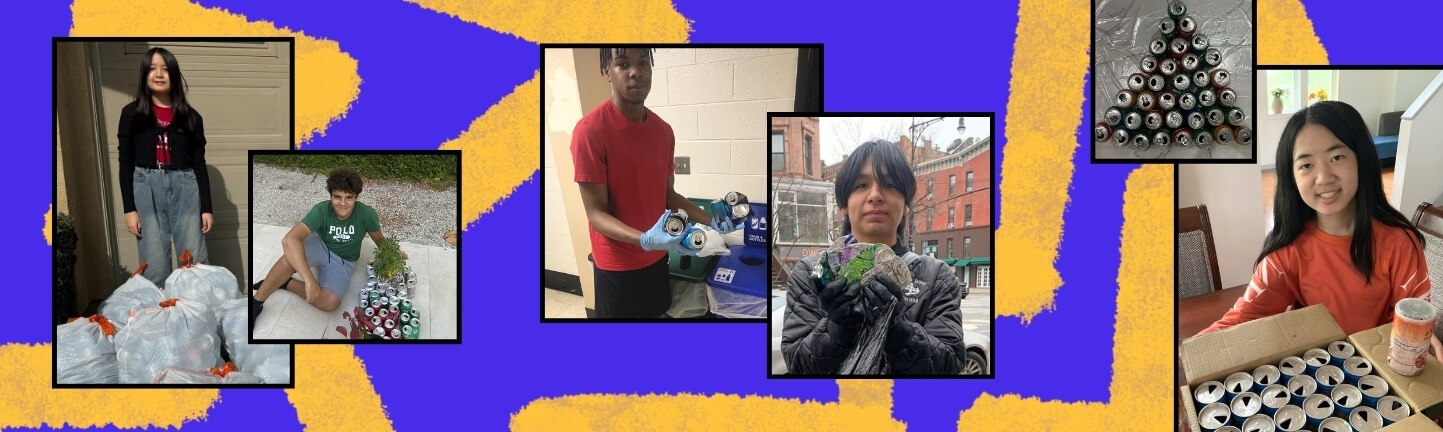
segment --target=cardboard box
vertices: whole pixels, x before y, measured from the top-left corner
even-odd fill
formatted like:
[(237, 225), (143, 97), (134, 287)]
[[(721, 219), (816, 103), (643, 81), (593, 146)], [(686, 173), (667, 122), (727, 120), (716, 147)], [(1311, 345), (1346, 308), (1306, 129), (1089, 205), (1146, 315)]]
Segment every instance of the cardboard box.
[(1179, 354), (1187, 384), (1179, 388), (1185, 414), (1192, 431), (1200, 432), (1197, 416), (1197, 408), (1192, 395), (1192, 385), (1214, 380), (1220, 381), (1233, 372), (1250, 371), (1263, 364), (1277, 364), (1282, 358), (1301, 354), (1310, 348), (1322, 348), (1334, 341), (1347, 340), (1357, 348), (1359, 353), (1374, 364), (1376, 373), (1389, 383), (1390, 391), (1409, 403), (1421, 421), (1399, 422), (1384, 429), (1392, 431), (1439, 430), (1430, 420), (1443, 416), (1443, 367), (1434, 356), (1428, 357), (1424, 373), (1414, 377), (1402, 377), (1388, 369), (1386, 360), (1391, 324), (1360, 332), (1351, 336), (1345, 335), (1324, 306), (1315, 305), (1237, 325), (1220, 331), (1190, 338), (1180, 341)]
[(1439, 427), (1433, 420), (1422, 414), (1415, 414), (1411, 416), (1379, 430), (1379, 432), (1443, 432), (1443, 427)]

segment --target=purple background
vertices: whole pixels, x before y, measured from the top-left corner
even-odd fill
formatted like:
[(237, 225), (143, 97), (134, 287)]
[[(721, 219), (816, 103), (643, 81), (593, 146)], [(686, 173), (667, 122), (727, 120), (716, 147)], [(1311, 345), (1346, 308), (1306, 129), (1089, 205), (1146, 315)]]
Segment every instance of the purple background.
[[(537, 318), (539, 280), (540, 172), (462, 234), (467, 244), (507, 245), (466, 250), (464, 345), (356, 347), (391, 419), (398, 430), (428, 430), (461, 420), (482, 430), (506, 429), (511, 415), (536, 398), (586, 393), (721, 393), (835, 401), (838, 388), (833, 380), (767, 380), (766, 325), (539, 324)], [(869, 3), (843, 6), (827, 2), (714, 2), (678, 0), (678, 10), (695, 24), (691, 42), (820, 42), (825, 44), (825, 109), (832, 111), (997, 111), (994, 141), (1003, 156), (1012, 49), (1017, 21), (1017, 5), (980, 2)], [(539, 67), (536, 45), (400, 1), (352, 7), (347, 2), (206, 0), (199, 2), (336, 41), (360, 63), (361, 95), (347, 115), (307, 149), (430, 149), (455, 136)], [(1057, 311), (1042, 313), (1026, 328), (1015, 318), (998, 318), (993, 345), (996, 380), (898, 380), (894, 390), (895, 416), (915, 430), (955, 430), (958, 416), (981, 393), (1010, 393), (1062, 401), (1106, 401), (1109, 397), (1122, 195), (1125, 178), (1135, 165), (1089, 165), (1085, 147), (1073, 157), (1075, 168), (1058, 267), (1066, 284), (1057, 292)], [(1305, 3), (1333, 64), (1439, 63), (1440, 54), (1395, 41), (1428, 40), (1431, 21), (1443, 6), (1412, 2), (1387, 2), (1410, 13), (1396, 14), (1397, 7), (1357, 8), (1309, 1)], [(61, 2), (31, 2), (9, 13), (6, 31), (20, 66), (5, 76), (33, 82), (50, 78), (50, 37), (68, 35), (70, 6)], [(296, 430), (299, 425), (282, 389), (225, 390), (205, 422), (186, 424), (186, 430)], [(12, 211), (0, 213), (0, 221), (11, 233), (12, 268), (48, 268), (50, 251), (39, 234), (50, 191), (16, 187), (5, 192)], [(11, 153), (18, 160), (49, 160), (50, 129), (49, 104), (16, 111)], [(49, 306), (19, 308), (0, 342), (49, 342)], [(48, 305), (49, 271), (16, 273), (11, 281), (16, 304)], [(10, 185), (52, 176), (46, 164), (23, 164), (0, 173)], [(20, 101), (48, 100), (49, 85), (12, 85)], [(1048, 371), (1061, 371), (1074, 380), (1069, 387), (1047, 385)], [(1358, 22), (1389, 22), (1358, 34)], [(1075, 135), (1058, 139), (1085, 139), (1090, 132), (1081, 124)], [(427, 358), (425, 367), (408, 366), (407, 359)], [(419, 101), (435, 108), (420, 113), (412, 107)], [(1007, 289), (1007, 276), (1000, 275), (1001, 290)], [(445, 382), (447, 389), (420, 384)], [(1172, 257), (1157, 257), (1166, 266)]]

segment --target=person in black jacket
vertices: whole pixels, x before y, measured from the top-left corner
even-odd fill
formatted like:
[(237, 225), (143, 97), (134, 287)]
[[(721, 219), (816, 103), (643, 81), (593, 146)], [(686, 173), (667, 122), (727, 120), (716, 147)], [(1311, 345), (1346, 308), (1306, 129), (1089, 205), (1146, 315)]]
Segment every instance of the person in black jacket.
[(181, 250), (190, 250), (195, 263), (209, 263), (203, 235), (211, 229), (213, 222), (210, 191), (205, 162), (205, 137), (202, 117), (186, 100), (184, 79), (175, 56), (168, 50), (157, 47), (149, 50), (142, 59), (135, 100), (123, 108), (118, 128), (120, 185), (127, 231), (137, 238), (140, 260), (148, 264), (142, 275), (162, 288)]
[(957, 375), (966, 361), (960, 308), (961, 290), (959, 280), (946, 264), (937, 259), (912, 253), (903, 246), (903, 228), (916, 187), (916, 181), (900, 150), (890, 142), (880, 140), (863, 143), (846, 160), (836, 176), (835, 191), (839, 207), (844, 213), (843, 231), (847, 241), (890, 245), (893, 251), (905, 261), (913, 276), (912, 281), (893, 281), (883, 276), (868, 284), (838, 280), (824, 286), (812, 276), (821, 255), (813, 255), (800, 259), (790, 274), (781, 349), (789, 371), (795, 374), (828, 375), (837, 374), (840, 366), (856, 344), (859, 332), (871, 319), (881, 315), (874, 308), (897, 298), (884, 345), (884, 359), (892, 374)]

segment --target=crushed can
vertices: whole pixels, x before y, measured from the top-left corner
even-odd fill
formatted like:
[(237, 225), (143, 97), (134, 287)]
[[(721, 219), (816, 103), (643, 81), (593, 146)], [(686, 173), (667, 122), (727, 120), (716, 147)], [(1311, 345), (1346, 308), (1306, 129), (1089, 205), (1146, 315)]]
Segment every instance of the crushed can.
[(393, 340), (397, 339), (401, 339), (401, 330), (399, 329), (392, 328), (390, 331), (390, 335)]

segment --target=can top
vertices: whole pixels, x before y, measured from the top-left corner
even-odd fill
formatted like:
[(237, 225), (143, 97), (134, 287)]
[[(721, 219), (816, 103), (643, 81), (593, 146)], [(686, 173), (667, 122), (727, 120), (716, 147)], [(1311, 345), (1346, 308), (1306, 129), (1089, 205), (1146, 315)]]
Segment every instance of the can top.
[(1333, 386), (1342, 383), (1344, 374), (1340, 368), (1330, 365), (1320, 366), (1315, 375), (1315, 377), (1321, 385), (1328, 386)]
[(1325, 350), (1318, 348), (1313, 348), (1308, 350), (1304, 353), (1303, 360), (1308, 364), (1315, 366), (1321, 366), (1327, 363), (1330, 359), (1330, 354)]
[(1194, 392), (1194, 396), (1197, 401), (1204, 404), (1215, 402), (1222, 399), (1225, 393), (1222, 383), (1215, 381), (1208, 381), (1198, 386)]
[(1397, 396), (1390, 395), (1379, 398), (1377, 405), (1377, 411), (1384, 417), (1391, 420), (1398, 420), (1411, 415), (1411, 407), (1403, 400)]
[(1252, 375), (1246, 372), (1237, 372), (1228, 376), (1225, 381), (1227, 391), (1234, 394), (1241, 393), (1245, 391), (1252, 386), (1253, 380)]
[(1237, 428), (1233, 426), (1227, 425), (1216, 429), (1215, 432), (1242, 432)]
[(1289, 375), (1297, 375), (1301, 373), (1306, 369), (1301, 358), (1296, 356), (1291, 356), (1283, 359), (1279, 362), (1279, 369), (1281, 373)]
[(1305, 397), (1313, 394), (1316, 390), (1316, 381), (1311, 377), (1304, 375), (1296, 375), (1288, 381), (1288, 388), (1292, 394), (1301, 397)]
[(1231, 411), (1229, 407), (1222, 403), (1212, 403), (1205, 406), (1199, 413), (1199, 424), (1205, 429), (1215, 429), (1228, 423), (1231, 417)]
[(1285, 431), (1296, 431), (1301, 429), (1306, 423), (1306, 416), (1300, 406), (1288, 405), (1278, 409), (1274, 416), (1277, 429)]
[(1328, 396), (1320, 394), (1314, 394), (1307, 397), (1303, 404), (1303, 408), (1306, 414), (1309, 418), (1323, 418), (1331, 416), (1334, 411), (1334, 407), (1333, 403)]
[(1284, 386), (1276, 384), (1272, 384), (1267, 386), (1261, 393), (1263, 400), (1263, 405), (1272, 408), (1278, 408), (1287, 405), (1290, 400), (1289, 390)]
[(1359, 378), (1358, 383), (1358, 387), (1363, 395), (1371, 397), (1381, 397), (1387, 394), (1389, 388), (1387, 382), (1378, 375), (1364, 375)]
[(1383, 418), (1377, 411), (1369, 407), (1363, 406), (1354, 409), (1349, 416), (1349, 422), (1356, 431), (1363, 432), (1370, 432), (1379, 429), (1383, 427)]
[(1351, 357), (1347, 357), (1344, 363), (1344, 371), (1352, 375), (1359, 376), (1369, 375), (1372, 371), (1372, 365), (1364, 358), (1360, 356), (1353, 356)]
[(1345, 419), (1334, 417), (1323, 419), (1319, 426), (1319, 432), (1350, 432), (1352, 431), (1351, 427)]
[(1250, 416), (1260, 411), (1261, 407), (1261, 399), (1257, 394), (1250, 392), (1245, 392), (1239, 394), (1233, 398), (1231, 405), (1234, 414), (1244, 417)]
[(1351, 408), (1360, 405), (1362, 401), (1362, 396), (1358, 388), (1350, 384), (1340, 384), (1335, 387), (1331, 393), (1331, 397), (1338, 406), (1346, 408)]
[(1427, 322), (1431, 321), (1435, 318), (1437, 311), (1435, 307), (1428, 301), (1416, 298), (1405, 298), (1397, 303), (1395, 311), (1400, 318), (1416, 322)]
[(1244, 422), (1241, 428), (1243, 432), (1271, 432), (1275, 430), (1274, 419), (1264, 414), (1258, 414), (1249, 417)]
[(1270, 364), (1264, 364), (1254, 369), (1253, 374), (1256, 383), (1265, 386), (1277, 383), (1280, 375), (1277, 367)]

